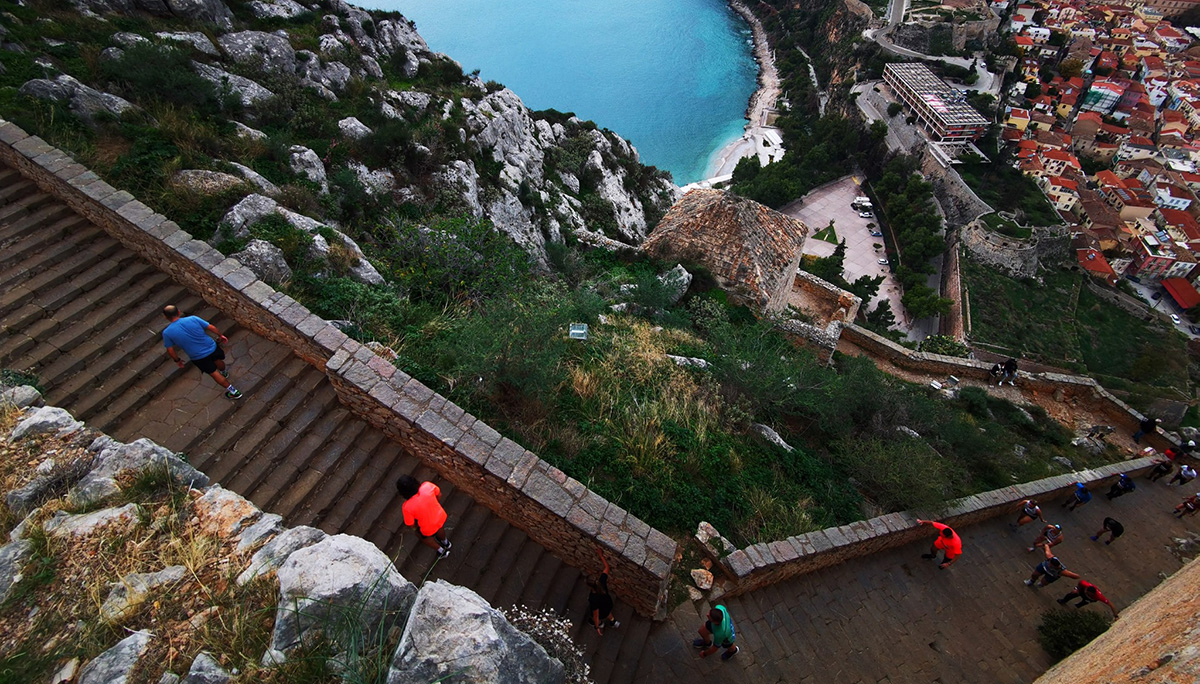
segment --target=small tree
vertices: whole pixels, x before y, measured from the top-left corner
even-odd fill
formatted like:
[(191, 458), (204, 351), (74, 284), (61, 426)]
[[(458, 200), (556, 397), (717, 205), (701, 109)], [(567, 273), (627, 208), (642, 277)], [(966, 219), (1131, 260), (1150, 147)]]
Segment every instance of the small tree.
[(887, 111), (887, 115), (890, 117), (894, 117), (902, 111), (902, 107), (899, 103), (893, 102), (888, 104)]
[(1083, 68), (1083, 61), (1076, 59), (1070, 58), (1062, 61), (1059, 65), (1059, 74), (1065, 79), (1073, 78), (1081, 75)]
[(1110, 622), (1103, 614), (1091, 611), (1076, 611), (1054, 610), (1043, 613), (1042, 622), (1037, 628), (1039, 643), (1055, 661), (1061, 660), (1087, 644), (1107, 630)]

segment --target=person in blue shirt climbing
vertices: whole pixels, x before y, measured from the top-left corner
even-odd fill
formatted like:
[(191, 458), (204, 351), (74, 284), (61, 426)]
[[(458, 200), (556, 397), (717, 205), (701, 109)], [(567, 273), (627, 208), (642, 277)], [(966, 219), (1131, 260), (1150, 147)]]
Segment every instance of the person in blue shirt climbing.
[[(163, 341), (169, 357), (182, 369), (186, 363), (179, 357), (178, 350), (182, 350), (196, 367), (213, 378), (225, 391), (225, 396), (231, 399), (240, 399), (243, 395), (227, 379), (225, 356), (221, 346), (228, 341), (216, 326), (197, 316), (183, 316), (177, 306), (167, 304), (162, 311), (169, 323), (162, 333)], [(216, 336), (215, 342), (209, 333)]]
[(1069, 511), (1073, 511), (1078, 507), (1084, 505), (1090, 501), (1092, 497), (1091, 493), (1083, 483), (1079, 482), (1074, 482), (1071, 494), (1063, 504), (1063, 507), (1067, 507)]

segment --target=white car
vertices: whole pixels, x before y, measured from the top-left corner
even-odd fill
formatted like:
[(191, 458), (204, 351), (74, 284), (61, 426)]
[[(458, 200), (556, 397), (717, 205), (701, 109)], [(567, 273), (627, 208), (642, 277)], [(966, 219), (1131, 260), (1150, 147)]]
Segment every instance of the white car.
[(1180, 325), (1181, 321), (1180, 317), (1176, 314), (1171, 314), (1170, 317), (1172, 321), (1175, 325)]
[(888, 265), (889, 263), (888, 259), (884, 258), (882, 258), (878, 260), (878, 264), (881, 265)]
[(866, 211), (859, 211), (859, 216), (863, 218), (872, 218), (873, 216), (872, 212)]

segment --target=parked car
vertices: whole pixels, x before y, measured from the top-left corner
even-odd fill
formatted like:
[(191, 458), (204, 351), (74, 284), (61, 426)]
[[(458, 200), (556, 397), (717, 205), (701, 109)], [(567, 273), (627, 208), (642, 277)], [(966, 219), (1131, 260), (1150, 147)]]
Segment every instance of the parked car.
[(1181, 321), (1180, 317), (1176, 314), (1171, 314), (1170, 317), (1172, 321), (1175, 325), (1180, 325)]
[(1162, 296), (1162, 292), (1154, 292), (1150, 297), (1154, 300), (1160, 300)]
[(888, 259), (884, 258), (882, 258), (878, 260), (878, 264), (881, 265), (888, 265), (889, 263)]
[(883, 233), (879, 231), (873, 231), (869, 234), (873, 237), (882, 237)]
[(1129, 280), (1135, 283), (1141, 283), (1141, 279), (1136, 276), (1132, 275), (1126, 275), (1125, 277)]
[(1200, 327), (1199, 327), (1195, 325), (1189, 325), (1188, 328), (1191, 333), (1198, 335), (1200, 335)]
[(859, 211), (859, 216), (863, 218), (872, 218), (873, 216), (872, 212), (866, 211)]

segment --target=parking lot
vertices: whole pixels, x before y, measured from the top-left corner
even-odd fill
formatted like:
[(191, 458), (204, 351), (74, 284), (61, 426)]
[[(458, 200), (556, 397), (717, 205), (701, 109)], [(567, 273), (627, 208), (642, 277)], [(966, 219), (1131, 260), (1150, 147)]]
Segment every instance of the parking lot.
[(860, 217), (858, 210), (851, 206), (855, 198), (863, 194), (856, 177), (850, 176), (814, 190), (803, 198), (784, 207), (781, 212), (805, 222), (810, 232), (803, 249), (803, 253), (824, 257), (832, 254), (837, 244), (812, 237), (833, 222), (837, 240), (845, 240), (847, 247), (844, 263), (844, 277), (851, 282), (864, 275), (885, 276), (877, 295), (870, 303), (864, 303), (862, 311), (871, 311), (885, 297), (889, 299), (897, 322), (895, 327), (906, 332), (909, 339), (920, 340), (936, 332), (936, 319), (921, 320), (915, 330), (900, 300), (902, 292), (897, 281), (888, 266), (878, 262), (886, 256), (883, 237), (870, 235), (872, 231), (879, 232), (877, 219)]
[(1184, 311), (1180, 310), (1177, 304), (1160, 284), (1143, 281), (1139, 282), (1127, 279), (1139, 298), (1145, 301), (1150, 307), (1153, 312), (1161, 312), (1168, 316), (1173, 314), (1179, 317), (1179, 323), (1174, 325), (1179, 331), (1191, 337), (1197, 337), (1200, 327), (1188, 319)]

